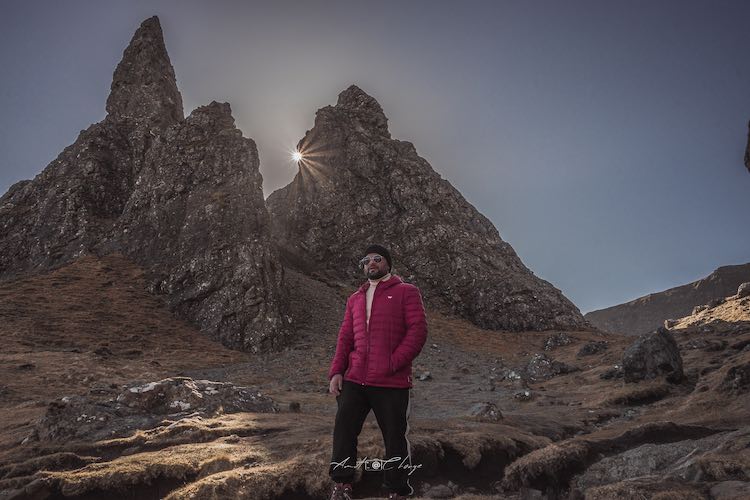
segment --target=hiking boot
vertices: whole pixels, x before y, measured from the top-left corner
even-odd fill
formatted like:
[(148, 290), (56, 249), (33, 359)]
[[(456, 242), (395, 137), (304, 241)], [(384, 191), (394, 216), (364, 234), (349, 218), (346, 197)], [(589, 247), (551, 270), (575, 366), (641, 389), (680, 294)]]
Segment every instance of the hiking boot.
[(352, 485), (349, 483), (335, 483), (335, 484), (331, 493), (330, 500), (351, 500), (352, 496)]

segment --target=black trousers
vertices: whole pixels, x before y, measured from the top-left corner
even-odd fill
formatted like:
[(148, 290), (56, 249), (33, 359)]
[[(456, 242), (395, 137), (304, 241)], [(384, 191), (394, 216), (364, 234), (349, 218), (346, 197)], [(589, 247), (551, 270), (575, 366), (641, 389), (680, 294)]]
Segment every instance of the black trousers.
[[(341, 393), (336, 398), (338, 406), (333, 436), (333, 449), (329, 475), (335, 482), (352, 483), (358, 466), (367, 470), (382, 470), (384, 475), (384, 487), (390, 491), (405, 495), (413, 494), (413, 490), (409, 482), (409, 473), (413, 471), (410, 446), (406, 436), (408, 432), (408, 417), (410, 405), (410, 389), (365, 386), (344, 380)], [(367, 461), (357, 461), (357, 443), (364, 421), (372, 408), (384, 439), (386, 457), (367, 457)], [(372, 459), (381, 459), (379, 463)]]

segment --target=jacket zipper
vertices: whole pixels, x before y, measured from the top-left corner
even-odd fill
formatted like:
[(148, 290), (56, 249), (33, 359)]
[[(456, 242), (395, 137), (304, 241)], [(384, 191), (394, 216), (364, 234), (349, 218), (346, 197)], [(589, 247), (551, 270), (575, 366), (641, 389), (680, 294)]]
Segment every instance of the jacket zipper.
[[(364, 291), (365, 297), (364, 303), (366, 324), (366, 339), (367, 337), (366, 345), (367, 343), (365, 366), (365, 373), (364, 380), (360, 385), (365, 385), (368, 373), (369, 360), (370, 352), (370, 344), (369, 321), (367, 318), (367, 291)], [(375, 286), (376, 287), (373, 293), (373, 300), (370, 313), (371, 318), (373, 314), (376, 295), (381, 284)], [(390, 369), (390, 355), (389, 357), (389, 371)], [(390, 342), (390, 334), (389, 336), (389, 344)]]
[[(369, 320), (367, 317), (367, 291), (365, 291), (364, 304), (365, 313), (366, 329), (366, 353), (365, 366), (364, 379), (361, 385), (365, 385), (367, 379), (369, 362), (370, 348)], [(373, 306), (375, 301), (374, 292), (373, 293)], [(372, 308), (371, 310), (371, 316), (372, 314)]]

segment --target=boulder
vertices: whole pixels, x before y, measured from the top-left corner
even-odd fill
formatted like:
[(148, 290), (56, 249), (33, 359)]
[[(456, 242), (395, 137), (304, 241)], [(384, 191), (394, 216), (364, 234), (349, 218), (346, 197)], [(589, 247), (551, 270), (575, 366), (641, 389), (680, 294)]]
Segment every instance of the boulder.
[(624, 351), (622, 362), (622, 366), (625, 382), (634, 382), (664, 376), (671, 382), (679, 382), (683, 377), (682, 359), (676, 342), (670, 332), (661, 326), (655, 331), (649, 334), (642, 335)]
[(669, 329), (673, 328), (673, 327), (679, 323), (679, 319), (665, 319), (664, 322), (664, 328)]
[(541, 352), (533, 355), (523, 371), (525, 378), (531, 381), (541, 381), (549, 379), (559, 375), (579, 371), (579, 368), (556, 360), (551, 359)]
[(488, 422), (496, 422), (502, 420), (503, 417), (500, 411), (494, 403), (488, 402), (481, 402), (483, 403), (478, 403), (472, 406), (470, 410), (470, 415), (476, 420)]
[(750, 362), (730, 367), (720, 384), (719, 389), (721, 392), (736, 396), (746, 393), (750, 391)]
[(621, 366), (616, 365), (600, 373), (599, 378), (605, 380), (620, 379), (624, 377), (623, 371)]
[(550, 336), (545, 339), (544, 348), (545, 351), (549, 351), (562, 346), (569, 345), (573, 340), (564, 332), (559, 332), (555, 334)]
[(577, 357), (587, 356), (597, 354), (602, 352), (608, 349), (608, 341), (593, 341), (587, 343), (581, 347), (577, 353)]
[(706, 305), (698, 305), (694, 306), (691, 312), (691, 315), (694, 315), (699, 314), (699, 313), (708, 309), (708, 306)]

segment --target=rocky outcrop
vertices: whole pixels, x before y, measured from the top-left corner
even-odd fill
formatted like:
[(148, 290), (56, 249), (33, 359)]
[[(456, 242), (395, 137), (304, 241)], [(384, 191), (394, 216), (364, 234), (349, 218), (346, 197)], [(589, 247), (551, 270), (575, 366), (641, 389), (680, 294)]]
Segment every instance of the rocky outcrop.
[[(709, 303), (695, 306), (690, 315), (681, 318), (665, 321), (665, 327), (676, 333), (686, 329), (698, 328), (703, 332), (732, 332), (739, 331), (749, 323), (750, 311), (750, 283), (743, 283), (737, 288), (737, 293), (729, 296), (712, 299)], [(695, 339), (695, 343), (706, 344), (705, 339)], [(722, 344), (727, 345), (724, 340)]]
[(227, 346), (253, 351), (280, 346), (284, 338), (278, 333), (285, 330), (283, 315), (282, 271), (270, 239), (270, 221), (264, 204), (258, 154), (254, 141), (243, 137), (234, 124), (229, 105), (214, 103), (197, 109), (184, 121), (172, 127), (156, 140), (146, 156), (146, 161), (124, 210), (113, 231), (114, 235), (109, 247), (120, 250), (150, 271), (149, 281), (152, 292), (165, 294), (171, 308), (220, 340)]
[(87, 252), (103, 238), (111, 224), (121, 213), (128, 199), (152, 139), (182, 119), (182, 101), (175, 81), (174, 72), (165, 49), (158, 19), (152, 18), (145, 21), (136, 32), (114, 76), (105, 119), (83, 131), (72, 145), (68, 147), (32, 181), (23, 181), (14, 185), (0, 200), (0, 279), (26, 272), (42, 271), (74, 259)]
[(584, 326), (584, 321), (578, 309), (557, 289), (528, 270), (508, 243), (504, 242), (491, 222), (481, 214), (446, 180), (442, 179), (416, 151), (412, 143), (392, 139), (380, 104), (354, 85), (340, 94), (336, 105), (324, 107), (317, 112), (314, 126), (297, 145), (304, 156), (297, 175), (291, 184), (273, 193), (267, 201), (276, 237), (286, 264), (308, 273), (316, 272), (353, 284), (363, 280), (356, 263), (368, 243), (377, 242), (389, 246), (394, 257), (394, 271), (420, 287), (427, 303), (433, 307), (461, 316), (485, 328), (514, 330), (559, 328), (570, 329)]
[[(615, 455), (644, 444), (661, 444), (700, 439), (717, 433), (720, 431), (698, 426), (682, 425), (667, 421), (649, 423), (633, 427), (616, 436), (603, 436), (589, 435), (584, 438), (575, 437), (547, 445), (519, 458), (505, 469), (502, 487), (507, 492), (529, 488), (547, 492), (546, 498), (560, 498), (563, 491), (568, 490), (574, 477), (582, 473), (593, 464), (600, 461), (605, 457)], [(649, 496), (598, 496), (595, 498), (653, 498)], [(585, 482), (594, 483), (596, 479), (587, 477)], [(581, 499), (581, 495), (570, 496)], [(588, 491), (585, 498), (589, 498)]]
[(625, 382), (636, 382), (647, 379), (651, 379), (661, 376), (665, 376), (669, 382), (678, 382), (682, 380), (683, 376), (682, 358), (676, 342), (671, 333), (661, 326), (655, 332), (641, 336), (623, 352), (622, 366)]
[(696, 305), (706, 304), (717, 298), (733, 295), (741, 283), (750, 281), (750, 262), (749, 264), (725, 266), (719, 268), (705, 278), (698, 281), (642, 297), (626, 303), (587, 313), (584, 317), (595, 326), (607, 332), (631, 335), (639, 335), (651, 331), (664, 324), (667, 319), (688, 316)]
[(598, 354), (608, 349), (608, 341), (592, 341), (588, 342), (581, 347), (577, 353), (577, 357), (589, 356), (593, 355)]
[(142, 384), (133, 384), (118, 393), (110, 389), (99, 389), (83, 396), (68, 396), (50, 402), (44, 417), (36, 424), (35, 437), (43, 441), (55, 441), (77, 439), (95, 440), (125, 435), (136, 429), (147, 430), (161, 423), (166, 416), (177, 419), (187, 415), (205, 418), (226, 413), (249, 412), (273, 413), (280, 411), (274, 401), (251, 387), (236, 386), (230, 383), (191, 379), (187, 377), (176, 377)]
[(48, 270), (87, 254), (121, 252), (147, 270), (150, 291), (165, 295), (172, 310), (227, 346), (238, 349), (256, 351), (281, 345), (286, 337), (285, 295), (282, 291), (282, 269), (270, 239), (270, 220), (264, 204), (256, 145), (235, 127), (229, 105), (215, 103), (196, 109), (187, 119), (183, 119), (182, 101), (156, 16), (141, 23), (115, 71), (105, 119), (82, 132), (77, 140), (32, 181), (17, 182), (0, 200), (0, 279)]
[(470, 415), (475, 419), (479, 421), (490, 422), (496, 422), (503, 419), (502, 413), (500, 412), (495, 403), (489, 402), (475, 403), (470, 409)]
[(750, 362), (748, 362), (743, 364), (730, 367), (720, 385), (718, 389), (721, 392), (727, 393), (735, 396), (749, 392), (750, 392)]
[[(624, 498), (620, 496), (598, 496), (594, 488), (602, 488), (599, 492), (604, 493), (608, 484), (610, 492), (624, 481), (629, 482), (632, 493), (642, 480), (647, 486), (670, 481), (687, 481), (689, 485), (699, 489), (698, 481), (723, 482), (738, 478), (734, 475), (739, 475), (743, 481), (748, 481), (747, 473), (741, 472), (746, 461), (743, 445), (747, 446), (750, 436), (750, 430), (746, 427), (733, 432), (724, 432), (696, 439), (687, 439), (666, 444), (647, 443), (614, 455), (605, 457), (594, 464), (571, 482), (580, 490), (586, 492), (586, 498)], [(693, 498), (689, 496), (679, 496), (679, 498)], [(740, 496), (727, 498), (746, 498)], [(656, 496), (644, 495), (643, 498)], [(629, 498), (639, 498), (634, 495)]]
[(114, 73), (110, 94), (106, 102), (107, 121), (121, 125), (129, 124), (133, 126), (155, 127), (162, 130), (184, 118), (181, 94), (177, 88), (175, 74), (165, 46), (159, 21), (156, 16), (144, 21), (134, 35)]
[(579, 368), (560, 361), (551, 359), (543, 353), (536, 353), (531, 358), (528, 363), (522, 371), (524, 379), (533, 382), (548, 380), (556, 376), (579, 371)]

